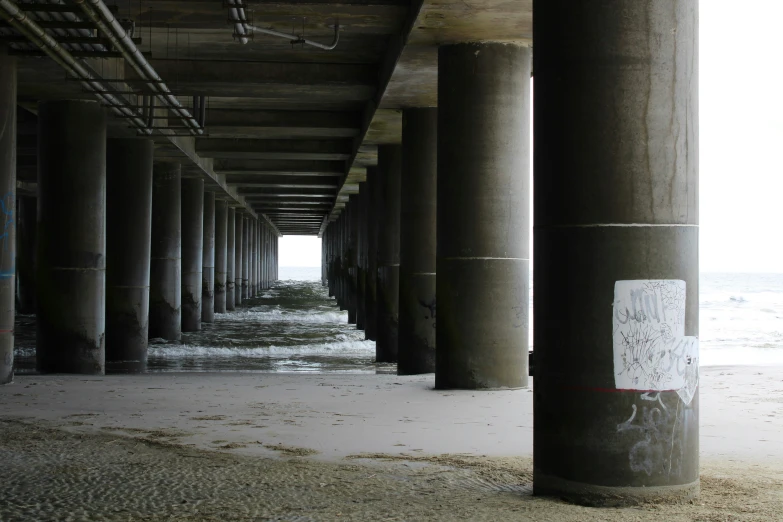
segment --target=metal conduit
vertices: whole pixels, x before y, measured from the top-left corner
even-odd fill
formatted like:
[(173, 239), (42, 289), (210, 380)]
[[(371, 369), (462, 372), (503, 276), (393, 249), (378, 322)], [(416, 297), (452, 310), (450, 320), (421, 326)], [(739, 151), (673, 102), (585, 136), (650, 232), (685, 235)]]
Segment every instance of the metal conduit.
[[(38, 12), (37, 17), (43, 20), (49, 20), (51, 19), (61, 21), (65, 20), (71, 22), (80, 21), (80, 19), (72, 13), (68, 12), (58, 13), (60, 12)], [(92, 36), (92, 32), (87, 29), (54, 29), (56, 33), (63, 36)], [(88, 44), (72, 44), (77, 49), (99, 51), (103, 51), (107, 50), (103, 46)], [(44, 3), (56, 5), (65, 5), (61, 0), (44, 0)], [(36, 3), (35, 0), (31, 0), (24, 3)]]
[(128, 107), (126, 101), (107, 92), (107, 88), (101, 80), (95, 77), (91, 71), (71, 55), (69, 51), (63, 47), (22, 11), (18, 7), (15, 3), (9, 0), (0, 0), (0, 16), (8, 21), (13, 27), (41, 49), (57, 63), (73, 75), (82, 80), (82, 85), (110, 107), (117, 115), (129, 119), (138, 130), (146, 134), (151, 134), (151, 130), (147, 128), (144, 121), (135, 111)]
[(230, 16), (232, 21), (235, 21), (234, 28), (239, 40), (242, 44), (246, 44), (249, 41), (247, 36), (250, 32), (247, 26), (247, 20), (241, 0), (228, 0), (228, 5), (237, 7), (230, 7), (229, 10)]
[[(292, 44), (299, 43), (316, 47), (325, 50), (333, 50), (337, 45), (339, 41), (339, 24), (335, 24), (334, 38), (332, 43), (328, 45), (302, 38), (301, 34), (295, 38), (297, 39), (292, 40)], [(270, 29), (267, 29), (255, 26), (244, 24), (246, 28), (254, 32), (257, 32), (290, 40), (292, 35)]]
[(158, 97), (166, 107), (177, 115), (194, 135), (200, 135), (205, 132), (190, 112), (184, 108), (136, 46), (131, 38), (102, 0), (72, 0), (79, 5), (90, 20), (96, 25), (103, 35), (110, 39), (126, 60), (143, 80), (148, 81), (147, 85)]

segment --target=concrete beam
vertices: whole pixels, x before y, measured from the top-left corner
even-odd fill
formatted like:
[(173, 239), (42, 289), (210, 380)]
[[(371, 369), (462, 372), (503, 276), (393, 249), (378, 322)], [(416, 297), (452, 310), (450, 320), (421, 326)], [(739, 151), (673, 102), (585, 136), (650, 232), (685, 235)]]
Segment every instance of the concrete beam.
[(265, 187), (294, 188), (300, 187), (305, 188), (329, 188), (336, 191), (337, 187), (337, 180), (333, 178), (327, 178), (315, 176), (275, 176), (253, 175), (248, 174), (240, 176), (228, 176), (227, 182), (229, 186), (235, 186), (254, 187), (252, 186)]
[(309, 138), (317, 137), (326, 138), (354, 137), (358, 135), (361, 123), (358, 113), (335, 111), (248, 110), (213, 109), (207, 112), (207, 122), (209, 135), (214, 138), (249, 138), (282, 139)]
[(248, 204), (255, 207), (264, 206), (275, 208), (281, 208), (286, 206), (307, 207), (316, 207), (328, 206), (332, 204), (331, 201), (321, 200), (309, 200), (297, 199), (295, 198), (286, 200), (278, 198), (258, 198), (248, 201)]
[(305, 176), (338, 177), (344, 175), (345, 161), (295, 160), (261, 160), (215, 159), (215, 170), (226, 176), (230, 180), (235, 177), (286, 176)]
[(282, 192), (278, 190), (266, 190), (258, 188), (251, 188), (239, 187), (240, 193), (244, 194), (250, 202), (256, 198), (298, 198), (303, 199), (308, 198), (326, 198), (333, 199), (336, 195), (333, 190), (319, 189), (308, 189), (302, 188), (295, 191), (290, 191)]
[[(294, 98), (318, 94), (331, 95), (337, 99), (364, 100), (371, 98), (376, 90), (377, 69), (374, 65), (361, 64), (261, 62), (238, 61), (153, 59), (149, 62), (163, 78), (176, 78), (176, 94), (185, 95), (252, 97), (262, 98), (270, 96)], [(137, 78), (132, 68), (126, 67), (126, 77)]]
[(241, 193), (250, 194), (255, 192), (250, 189), (268, 189), (273, 188), (277, 189), (281, 188), (294, 189), (317, 189), (336, 190), (337, 186), (330, 184), (299, 184), (293, 183), (289, 184), (271, 183), (254, 183), (242, 182), (235, 184), (240, 186), (239, 191)]
[(197, 138), (196, 143), (196, 151), (204, 157), (233, 159), (305, 160), (347, 160), (350, 156), (351, 151), (350, 140), (288, 140)]

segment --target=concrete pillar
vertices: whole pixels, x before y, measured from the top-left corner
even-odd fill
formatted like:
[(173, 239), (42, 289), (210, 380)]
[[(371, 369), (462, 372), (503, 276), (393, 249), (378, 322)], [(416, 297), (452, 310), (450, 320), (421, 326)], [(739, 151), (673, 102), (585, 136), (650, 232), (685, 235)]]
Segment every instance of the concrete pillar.
[(321, 280), (322, 286), (327, 286), (327, 282), (328, 278), (327, 269), (328, 243), (327, 235), (328, 227), (324, 230), (321, 239)]
[(362, 181), (359, 185), (359, 189), (357, 211), (356, 268), (356, 291), (357, 329), (366, 330), (366, 260), (367, 238), (367, 218), (369, 199), (367, 191), (367, 183)]
[(535, 447), (534, 492), (591, 504), (632, 504), (640, 501), (695, 496), (699, 492), (698, 304), (698, 1), (624, 2), (621, 10), (608, 3), (557, 0), (535, 3), (535, 267)]
[(248, 279), (249, 297), (257, 297), (257, 279), (255, 267), (258, 254), (258, 249), (257, 230), (258, 222), (255, 218), (251, 218), (250, 223), (249, 235), (250, 253), (248, 269), (249, 270)]
[(247, 233), (248, 256), (246, 276), (247, 282), (247, 293), (248, 299), (255, 298), (254, 283), (255, 277), (253, 271), (253, 266), (255, 255), (256, 242), (255, 237), (255, 219), (251, 216), (249, 216), (246, 223)]
[(365, 339), (375, 341), (377, 338), (377, 256), (378, 238), (377, 234), (378, 202), (378, 178), (377, 167), (367, 167), (366, 171), (367, 187), (369, 202), (367, 221), (367, 268), (365, 298), (365, 312), (366, 316), (365, 331)]
[(109, 371), (140, 372), (146, 371), (149, 327), (152, 201), (154, 141), (148, 139), (121, 138), (108, 140), (106, 147), (107, 188), (106, 225), (107, 234), (106, 247), (106, 363)]
[(95, 101), (54, 101), (39, 103), (38, 122), (38, 244), (36, 261), (37, 305), (37, 368), (42, 373), (55, 373), (105, 374), (106, 170), (106, 120), (104, 108)]
[(347, 259), (348, 237), (347, 217), (348, 205), (346, 204), (338, 219), (339, 227), (339, 271), (338, 302), (341, 310), (348, 310), (347, 287), (347, 273), (348, 263)]
[(227, 213), (228, 209), (226, 201), (222, 200), (216, 200), (215, 205), (215, 288), (214, 309), (215, 313), (225, 313), (227, 308), (226, 302), (227, 296), (226, 288), (227, 274)]
[(202, 273), (204, 246), (203, 226), (204, 204), (204, 180), (199, 178), (183, 178), (182, 183), (182, 332), (192, 332), (201, 330), (202, 314)]
[(255, 218), (253, 221), (253, 296), (256, 297), (261, 293), (261, 286), (258, 277), (258, 264), (261, 252), (261, 248), (258, 239), (259, 236), (258, 232), (261, 225), (261, 221)]
[(150, 288), (149, 338), (160, 338), (168, 340), (180, 340), (182, 313), (181, 305), (182, 263), (182, 204), (181, 168), (179, 164), (163, 163), (154, 163), (153, 168), (153, 181), (151, 243)]
[(404, 109), (402, 138), (403, 156), (401, 190), (404, 195), (401, 202), (400, 249), (399, 342), (398, 374), (403, 375), (430, 373), (435, 372), (436, 314), (436, 278), (437, 180), (437, 109), (433, 108)]
[(244, 217), (238, 210), (235, 213), (235, 285), (234, 289), (235, 295), (235, 306), (241, 305), (243, 296), (242, 295), (243, 263), (244, 237)]
[(235, 288), (235, 269), (236, 237), (235, 233), (236, 229), (235, 222), (236, 224), (235, 207), (227, 207), (227, 239), (226, 252), (226, 294), (225, 298), (227, 311), (231, 311), (235, 310), (236, 299), (234, 294)]
[(377, 362), (398, 362), (398, 326), (399, 292), (401, 176), (402, 149), (401, 145), (380, 145), (378, 149), (378, 173), (380, 197), (378, 204), (378, 265), (377, 288), (377, 325), (376, 358)]
[(242, 267), (242, 286), (241, 291), (242, 299), (245, 300), (249, 298), (249, 253), (252, 246), (250, 242), (250, 217), (246, 216), (243, 216), (243, 236)]
[(265, 289), (270, 288), (271, 274), (271, 232), (269, 228), (265, 223), (260, 232), (259, 236), (263, 242), (263, 248), (261, 256), (259, 258), (260, 261), (258, 266), (259, 274), (263, 281), (261, 286)]
[(13, 366), (14, 334), (16, 283), (16, 220), (13, 215), (16, 210), (16, 140), (17, 128), (16, 121), (17, 73), (15, 57), (8, 55), (7, 48), (3, 44), (0, 48), (0, 184), (2, 211), (4, 215), (4, 229), (2, 233), (2, 251), (0, 251), (0, 385), (13, 381)]
[(332, 269), (333, 246), (334, 226), (332, 221), (329, 221), (324, 231), (324, 235), (323, 239), (322, 248), (325, 248), (326, 264), (326, 278), (328, 297), (334, 297), (334, 285)]
[(262, 223), (260, 219), (257, 219), (255, 225), (254, 237), (256, 242), (254, 266), (254, 272), (256, 296), (260, 295), (262, 287), (262, 284), (260, 276), (260, 267), (262, 250), (261, 237), (262, 237), (261, 230)]
[(16, 253), (17, 301), (17, 311), (21, 314), (34, 314), (36, 306), (35, 291), (35, 254), (37, 230), (37, 197), (19, 195), (17, 199), (17, 249)]
[(527, 386), (528, 378), (529, 154), (530, 83), (531, 51), (528, 47), (503, 43), (470, 43), (443, 46), (439, 48), (437, 224), (437, 323), (436, 388), (476, 389)]
[(358, 231), (358, 194), (351, 194), (349, 197), (349, 203), (346, 209), (347, 231), (347, 268), (346, 272), (347, 278), (347, 303), (349, 315), (348, 323), (353, 324), (357, 324), (357, 253)]
[(214, 323), (215, 311), (214, 307), (215, 293), (215, 192), (205, 192), (204, 197), (203, 224), (202, 280), (202, 294), (201, 315), (202, 323)]
[(342, 272), (342, 262), (343, 251), (342, 253), (343, 244), (342, 240), (343, 236), (343, 213), (339, 214), (334, 222), (335, 232), (335, 249), (333, 265), (334, 265), (335, 281), (335, 285), (334, 294), (340, 310), (344, 310), (342, 299), (342, 285), (343, 281)]

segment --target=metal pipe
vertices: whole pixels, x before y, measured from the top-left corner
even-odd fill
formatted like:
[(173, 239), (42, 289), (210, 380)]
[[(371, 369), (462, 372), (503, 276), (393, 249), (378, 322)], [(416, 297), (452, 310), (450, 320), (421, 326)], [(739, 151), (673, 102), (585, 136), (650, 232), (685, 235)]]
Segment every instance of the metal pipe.
[[(60, 12), (56, 11), (52, 12), (47, 11), (43, 20), (52, 19), (60, 21), (76, 22), (80, 20), (73, 12)], [(107, 51), (104, 45), (84, 44), (74, 44), (76, 48), (84, 50)], [(91, 36), (91, 30), (87, 29), (67, 29), (66, 31), (68, 35), (75, 36)], [(44, 0), (47, 5), (65, 5), (59, 0)], [(59, 30), (54, 30), (60, 32), (61, 36), (63, 31)], [(40, 11), (38, 17), (42, 17)]]
[(53, 59), (57, 63), (73, 75), (80, 78), (83, 86), (112, 108), (115, 113), (130, 120), (133, 125), (140, 131), (146, 134), (151, 134), (144, 121), (137, 112), (127, 107), (128, 103), (110, 92), (106, 92), (107, 88), (86, 66), (77, 60), (63, 47), (22, 11), (18, 7), (15, 3), (9, 0), (0, 0), (0, 16)]
[(241, 0), (228, 0), (228, 4), (235, 7), (229, 8), (231, 20), (234, 21), (235, 34), (239, 36), (239, 40), (244, 46), (248, 41), (247, 36), (249, 32), (247, 25), (247, 21), (244, 10), (241, 6)]
[(299, 43), (312, 46), (326, 50), (333, 50), (337, 45), (339, 41), (339, 24), (334, 24), (335, 32), (332, 44), (328, 45), (302, 38), (300, 34), (293, 40), (290, 39), (292, 35), (271, 29), (267, 29), (250, 25), (246, 25), (247, 28), (254, 32), (260, 32), (269, 35), (291, 40), (292, 44)]
[(90, 20), (96, 25), (103, 35), (110, 39), (141, 78), (148, 81), (147, 85), (158, 97), (164, 105), (178, 116), (189, 129), (192, 134), (201, 135), (205, 132), (190, 112), (184, 108), (155, 70), (149, 63), (111, 11), (101, 0), (73, 0), (74, 3), (79, 5)]

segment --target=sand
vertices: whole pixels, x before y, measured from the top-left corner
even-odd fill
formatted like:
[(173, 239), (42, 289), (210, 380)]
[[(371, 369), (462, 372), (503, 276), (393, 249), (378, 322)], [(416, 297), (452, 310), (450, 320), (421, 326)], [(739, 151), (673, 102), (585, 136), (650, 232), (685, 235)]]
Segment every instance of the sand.
[(432, 390), (433, 376), (274, 374), (159, 374), (132, 376), (21, 376), (0, 392), (0, 520), (658, 520), (783, 520), (783, 368), (703, 368), (701, 386), (702, 497), (691, 504), (614, 509), (586, 508), (531, 496), (532, 464), (532, 393), (528, 390), (477, 392)]

